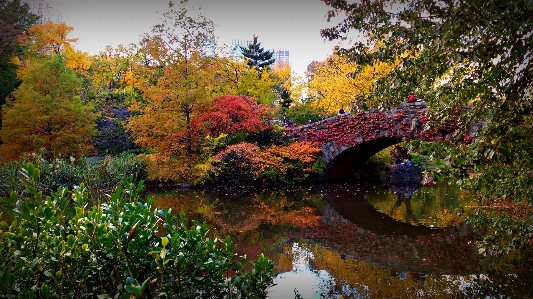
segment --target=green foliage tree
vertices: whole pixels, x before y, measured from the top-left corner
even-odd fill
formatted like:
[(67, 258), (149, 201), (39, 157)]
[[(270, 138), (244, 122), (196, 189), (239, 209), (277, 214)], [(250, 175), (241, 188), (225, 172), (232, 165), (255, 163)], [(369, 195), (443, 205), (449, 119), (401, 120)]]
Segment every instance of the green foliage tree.
[(257, 41), (259, 39), (255, 34), (253, 37), (253, 43), (251, 43), (246, 47), (240, 46), (241, 52), (247, 62), (248, 66), (253, 67), (257, 67), (257, 69), (261, 71), (269, 66), (275, 62), (275, 58), (272, 58), (273, 52), (268, 50), (266, 51), (261, 47), (261, 43)]
[(319, 121), (324, 118), (320, 115), (326, 115), (326, 113), (315, 110), (310, 104), (304, 103), (296, 103), (288, 108), (285, 113), (286, 117), (298, 125), (302, 125), (307, 124), (309, 121), (314, 122)]
[[(435, 126), (457, 121), (464, 129), (447, 141), (428, 148), (430, 154), (443, 158), (449, 167), (443, 170), (445, 174), (453, 176), (480, 196), (484, 206), (494, 205), (498, 202), (508, 206), (524, 201), (531, 203), (533, 191), (533, 102), (531, 96), (533, 67), (530, 48), (533, 43), (530, 16), (533, 12), (532, 2), (523, 0), (504, 2), (495, 0), (479, 1), (383, 1), (379, 0), (350, 3), (346, 1), (322, 0), (333, 9), (327, 15), (332, 17), (342, 13), (346, 14), (346, 18), (335, 26), (321, 30), (321, 35), (329, 40), (346, 39), (350, 30), (361, 30), (367, 39), (356, 42), (351, 46), (337, 49), (340, 54), (347, 55), (361, 64), (371, 64), (377, 60), (392, 62), (400, 57), (400, 63), (389, 75), (378, 81), (378, 87), (370, 97), (389, 106), (397, 105), (399, 100), (404, 100), (410, 92), (414, 92), (429, 104), (430, 123)], [(505, 233), (513, 247), (524, 245), (532, 239), (523, 236), (533, 233), (533, 220), (521, 207), (518, 213), (504, 216), (527, 221), (519, 221), (520, 225), (512, 226), (513, 221), (506, 221), (505, 231), (520, 231), (520, 235)], [(371, 48), (378, 42), (384, 42), (374, 53)], [(476, 129), (475, 138), (470, 142), (471, 129)], [(494, 225), (499, 217), (488, 217)]]
[(25, 47), (23, 41), (24, 36), (28, 29), (38, 20), (38, 16), (31, 13), (27, 3), (23, 3), (19, 0), (0, 0), (0, 105), (5, 104), (5, 98), (17, 87), (20, 82), (17, 78), (16, 73), (17, 66), (13, 63), (13, 59), (19, 56), (23, 53)]
[(48, 59), (44, 59), (28, 70), (27, 74), (22, 77), (22, 83), (13, 93), (13, 99), (3, 106), (4, 116), (0, 137), (4, 142), (0, 147), (0, 154), (3, 162), (18, 159), (24, 153), (31, 153), (43, 148), (50, 157), (56, 157), (69, 155), (78, 156), (84, 155), (92, 148), (91, 138), (95, 133), (95, 114), (90, 106), (85, 105), (80, 99), (78, 93), (81, 87), (80, 79), (70, 70), (65, 68), (62, 57), (58, 55)]

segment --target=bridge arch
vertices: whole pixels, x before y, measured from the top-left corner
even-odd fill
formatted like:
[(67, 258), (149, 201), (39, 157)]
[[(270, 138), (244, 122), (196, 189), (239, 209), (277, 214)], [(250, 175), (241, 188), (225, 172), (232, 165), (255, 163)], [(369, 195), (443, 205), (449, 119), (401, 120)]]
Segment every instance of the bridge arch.
[[(398, 143), (403, 140), (400, 138), (383, 137), (368, 141), (352, 147), (347, 148), (337, 155), (330, 161), (325, 160), (327, 167), (318, 180), (325, 181), (338, 181), (346, 178), (352, 174), (353, 170), (357, 169), (364, 164), (363, 163), (382, 150), (390, 146)], [(322, 158), (324, 161), (324, 154)]]
[(427, 129), (427, 103), (423, 102), (403, 103), (388, 110), (379, 110), (359, 111), (353, 114), (340, 115), (318, 122), (295, 128), (291, 132), (299, 141), (309, 141), (318, 143), (321, 149), (321, 158), (326, 164), (326, 169), (319, 179), (323, 181), (337, 181), (349, 177), (354, 170), (375, 154), (389, 146), (396, 144), (405, 139), (414, 139), (431, 141), (435, 139), (444, 139), (458, 128), (456, 124), (444, 130), (437, 131)]

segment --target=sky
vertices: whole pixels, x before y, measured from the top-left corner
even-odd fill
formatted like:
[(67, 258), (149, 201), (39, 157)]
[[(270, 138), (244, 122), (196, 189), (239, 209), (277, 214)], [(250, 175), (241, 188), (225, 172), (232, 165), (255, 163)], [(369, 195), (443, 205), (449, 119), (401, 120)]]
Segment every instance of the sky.
[[(233, 40), (253, 40), (253, 34), (258, 35), (258, 41), (265, 50), (289, 50), (292, 70), (302, 77), (308, 65), (312, 60), (323, 61), (331, 52), (337, 41), (325, 41), (320, 35), (320, 30), (336, 24), (335, 22), (328, 23), (325, 16), (328, 10), (327, 6), (319, 0), (189, 0), (188, 6), (192, 7), (213, 21), (216, 26), (215, 33), (218, 45), (231, 45)], [(143, 33), (149, 33), (153, 25), (157, 23), (163, 12), (168, 11), (168, 0), (50, 0), (46, 0), (52, 8), (52, 13), (60, 15), (63, 22), (74, 27), (74, 31), (68, 37), (79, 38), (78, 42), (74, 45), (76, 49), (96, 55), (108, 45), (115, 47), (120, 44), (138, 43)], [(28, 0), (28, 2), (37, 3), (44, 0)], [(175, 0), (173, 4), (178, 5), (180, 0)]]

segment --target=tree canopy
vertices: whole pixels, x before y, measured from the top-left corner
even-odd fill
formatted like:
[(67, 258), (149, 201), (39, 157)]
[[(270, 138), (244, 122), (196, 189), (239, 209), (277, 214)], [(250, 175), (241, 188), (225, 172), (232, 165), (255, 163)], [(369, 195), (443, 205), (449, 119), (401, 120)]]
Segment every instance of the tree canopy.
[(27, 74), (22, 77), (22, 83), (13, 93), (13, 99), (8, 101), (3, 107), (4, 115), (3, 126), (0, 132), (0, 136), (4, 143), (0, 147), (0, 155), (2, 162), (18, 159), (24, 153), (31, 153), (44, 149), (47, 157), (58, 157), (67, 155), (80, 156), (86, 155), (92, 147), (91, 138), (95, 133), (95, 114), (91, 112), (91, 107), (82, 102), (79, 96), (82, 81), (70, 70), (66, 69), (61, 56), (57, 55), (51, 58), (42, 60), (28, 70)]
[(5, 99), (16, 87), (20, 83), (16, 76), (16, 65), (11, 61), (14, 58), (22, 55), (25, 46), (23, 42), (26, 32), (38, 19), (38, 16), (31, 13), (30, 12), (28, 3), (23, 3), (19, 0), (0, 0), (0, 105), (5, 104)]
[[(456, 133), (453, 139), (431, 148), (429, 154), (444, 158), (446, 167), (442, 173), (456, 178), (458, 183), (467, 185), (487, 202), (506, 200), (518, 202), (532, 200), (533, 188), (533, 103), (531, 98), (533, 65), (531, 60), (533, 41), (531, 17), (533, 10), (533, 2), (524, 0), (506, 1), (491, 0), (481, 1), (468, 0), (460, 1), (451, 0), (439, 1), (424, 0), (404, 1), (392, 1), (378, 0), (349, 2), (344, 0), (322, 0), (331, 8), (328, 17), (344, 14), (347, 18), (332, 27), (321, 30), (321, 35), (328, 40), (346, 40), (351, 34), (360, 32), (360, 38), (349, 46), (337, 48), (338, 53), (349, 57), (360, 64), (371, 64), (378, 60), (391, 62), (400, 57), (400, 63), (389, 75), (378, 81), (377, 90), (370, 97), (389, 106), (395, 105), (413, 91), (429, 104), (430, 123), (436, 126), (456, 121), (464, 130)], [(457, 143), (466, 136), (470, 136), (477, 127), (474, 139), (469, 143)], [(370, 51), (377, 42), (384, 42), (376, 51)]]
[[(329, 56), (323, 63), (313, 65), (314, 70), (309, 79), (309, 84), (308, 95), (312, 101), (311, 104), (317, 111), (325, 111), (330, 114), (335, 114), (342, 107), (350, 109), (356, 109), (356, 104), (362, 105), (364, 99), (368, 97), (372, 92), (376, 81), (390, 72), (395, 65), (383, 62), (377, 62), (373, 65), (362, 67), (345, 56), (334, 55)], [(376, 107), (379, 103), (370, 102), (368, 99), (366, 104)]]
[(253, 35), (253, 43), (251, 43), (246, 47), (240, 46), (241, 52), (250, 67), (257, 67), (258, 70), (262, 70), (275, 62), (272, 51), (266, 51), (261, 47), (261, 43), (258, 40), (258, 36)]

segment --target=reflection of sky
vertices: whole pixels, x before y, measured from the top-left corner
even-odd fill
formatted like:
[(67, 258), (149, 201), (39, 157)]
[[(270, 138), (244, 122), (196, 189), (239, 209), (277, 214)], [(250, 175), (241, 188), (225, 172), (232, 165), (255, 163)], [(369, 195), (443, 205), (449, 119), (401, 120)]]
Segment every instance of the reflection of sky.
[[(277, 299), (294, 298), (295, 295), (294, 290), (296, 289), (301, 297), (306, 299), (319, 298), (321, 293), (327, 292), (332, 283), (334, 278), (325, 270), (312, 271), (309, 265), (309, 261), (314, 258), (313, 254), (304, 248), (299, 247), (297, 243), (294, 243), (292, 248), (293, 266), (292, 271), (280, 273), (274, 280), (275, 286), (270, 289), (268, 298)], [(336, 297), (327, 297), (331, 299)]]
[(282, 298), (294, 298), (294, 290), (296, 289), (303, 298), (320, 298), (320, 292), (317, 288), (322, 282), (331, 280), (332, 278), (327, 271), (321, 270), (317, 272), (312, 271), (309, 266), (309, 260), (313, 258), (313, 254), (304, 248), (299, 247), (297, 243), (294, 243), (292, 249), (293, 267), (291, 271), (281, 273), (276, 277), (274, 279), (275, 286), (270, 289), (269, 298), (275, 299)]

